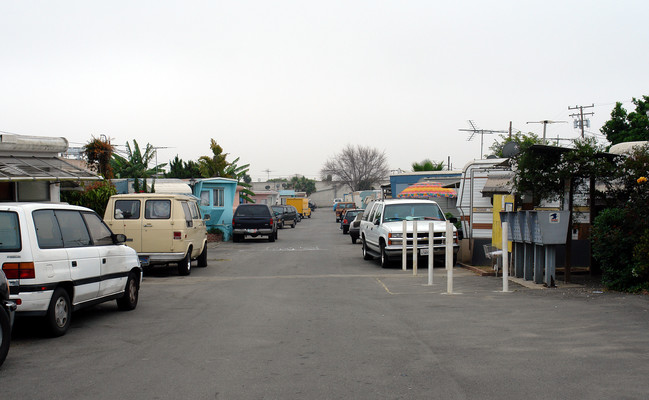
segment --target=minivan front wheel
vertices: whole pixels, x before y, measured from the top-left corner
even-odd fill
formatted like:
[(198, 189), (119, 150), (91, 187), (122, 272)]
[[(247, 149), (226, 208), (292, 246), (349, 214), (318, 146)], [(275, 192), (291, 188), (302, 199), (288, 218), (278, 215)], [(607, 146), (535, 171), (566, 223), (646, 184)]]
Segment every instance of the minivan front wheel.
[(51, 299), (46, 316), (46, 322), (52, 336), (58, 337), (64, 335), (70, 327), (72, 309), (70, 300), (67, 291), (60, 287), (54, 291)]
[(185, 276), (190, 274), (191, 270), (191, 249), (189, 249), (187, 253), (183, 259), (178, 262), (178, 274), (181, 275)]
[(128, 278), (123, 296), (117, 299), (118, 310), (127, 311), (135, 309), (137, 305), (139, 296), (139, 288), (136, 274), (132, 272), (128, 274)]

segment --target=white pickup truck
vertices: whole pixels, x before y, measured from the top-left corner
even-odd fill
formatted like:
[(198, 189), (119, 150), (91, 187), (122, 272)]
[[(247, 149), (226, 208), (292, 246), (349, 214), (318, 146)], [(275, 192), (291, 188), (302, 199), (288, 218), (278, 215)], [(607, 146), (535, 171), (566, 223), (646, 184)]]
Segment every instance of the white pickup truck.
[[(416, 223), (418, 243), (416, 253), (420, 257), (428, 257), (429, 226), (433, 223), (434, 235), (434, 254), (442, 256), (445, 252), (446, 219), (442, 210), (436, 202), (429, 200), (390, 200), (376, 201), (369, 205), (361, 220), (360, 229), (360, 235), (362, 243), (363, 258), (367, 260), (379, 257), (382, 268), (388, 267), (393, 259), (401, 259), (403, 246), (403, 223), (405, 219), (407, 228), (406, 233), (408, 259), (413, 257), (413, 228)], [(453, 226), (453, 263), (456, 263), (459, 246), (457, 234), (457, 229)], [(445, 258), (439, 257), (440, 262)]]

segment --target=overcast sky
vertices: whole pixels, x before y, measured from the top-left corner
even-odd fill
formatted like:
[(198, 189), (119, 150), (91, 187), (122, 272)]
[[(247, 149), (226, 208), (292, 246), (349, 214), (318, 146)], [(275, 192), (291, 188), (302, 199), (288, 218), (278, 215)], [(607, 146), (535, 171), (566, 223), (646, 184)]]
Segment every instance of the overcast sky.
[[(631, 98), (649, 94), (649, 1), (432, 1), (269, 1), (238, 0), (224, 1), (64, 1), (0, 1), (0, 131), (27, 135), (64, 136), (74, 146), (82, 146), (94, 136), (105, 135), (122, 151), (127, 141), (158, 146), (158, 163), (167, 162), (177, 155), (186, 162), (208, 154), (212, 137), (230, 154), (228, 161), (240, 156), (239, 166), (248, 162), (253, 180), (302, 174), (316, 179), (324, 162), (348, 144), (370, 146), (386, 152), (390, 169), (410, 170), (412, 162), (428, 159), (451, 162), (454, 170), (481, 156), (480, 135), (467, 142), (470, 119), (481, 129), (507, 130), (511, 120), (515, 131), (542, 133), (543, 125), (526, 122), (548, 120), (569, 122), (547, 125), (548, 137), (576, 138), (580, 132), (574, 128), (569, 107), (593, 104), (590, 133), (601, 139), (599, 130), (618, 100), (632, 111)], [(485, 154), (497, 135), (484, 135)]]

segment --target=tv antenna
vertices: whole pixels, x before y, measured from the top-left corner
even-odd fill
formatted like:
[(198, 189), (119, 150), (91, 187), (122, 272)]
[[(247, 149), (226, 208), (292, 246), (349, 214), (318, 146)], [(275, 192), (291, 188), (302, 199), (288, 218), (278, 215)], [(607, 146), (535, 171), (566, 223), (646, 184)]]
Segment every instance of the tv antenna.
[(267, 174), (267, 181), (269, 180), (269, 176), (270, 172), (272, 172), (271, 170), (267, 168), (266, 170), (262, 170), (262, 172), (266, 172)]
[(560, 123), (567, 123), (567, 121), (555, 121), (547, 120), (543, 120), (541, 121), (535, 121), (527, 122), (527, 124), (534, 123), (538, 123), (543, 124), (543, 142), (545, 145), (546, 141), (546, 130), (547, 124)]
[(471, 134), (467, 141), (471, 141), (476, 134), (480, 134), (481, 138), (480, 159), (484, 158), (483, 157), (483, 149), (484, 135), (487, 134), (504, 133), (508, 133), (509, 131), (496, 130), (492, 130), (478, 129), (474, 121), (472, 120), (467, 120), (472, 129), (459, 129), (459, 131), (464, 131), (471, 132)]

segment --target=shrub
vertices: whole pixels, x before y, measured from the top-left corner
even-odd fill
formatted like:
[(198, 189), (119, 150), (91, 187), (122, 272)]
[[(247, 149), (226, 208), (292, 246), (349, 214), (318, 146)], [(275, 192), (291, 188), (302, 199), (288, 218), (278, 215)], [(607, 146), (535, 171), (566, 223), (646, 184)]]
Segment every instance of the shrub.
[(70, 204), (82, 206), (92, 209), (103, 218), (108, 201), (111, 195), (117, 194), (117, 190), (111, 182), (107, 181), (98, 181), (87, 185), (83, 184), (83, 191), (69, 191), (61, 192), (61, 200)]

